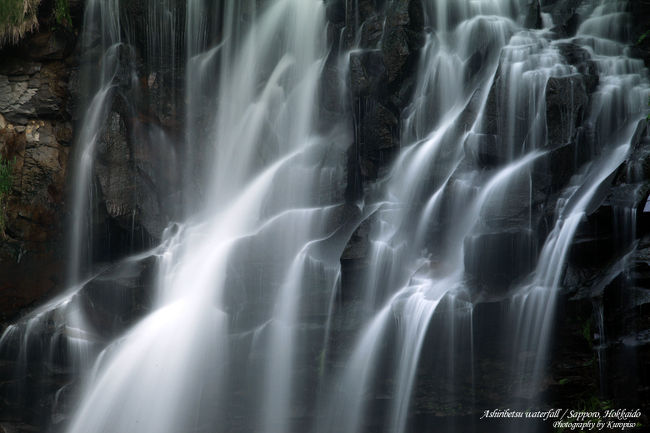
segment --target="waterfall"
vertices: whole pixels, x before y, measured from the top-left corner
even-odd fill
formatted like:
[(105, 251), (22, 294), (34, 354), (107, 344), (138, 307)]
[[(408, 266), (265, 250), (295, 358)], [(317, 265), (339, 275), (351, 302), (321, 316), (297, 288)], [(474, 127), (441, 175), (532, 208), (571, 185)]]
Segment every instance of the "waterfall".
[[(643, 168), (627, 167), (631, 175), (621, 181), (620, 168), (628, 164), (650, 94), (648, 71), (630, 52), (631, 18), (627, 1), (582, 1), (574, 36), (559, 33), (551, 7), (539, 12), (541, 29), (525, 28), (536, 2), (512, 0), (333, 1), (309, 0), (134, 1), (90, 0), (86, 4), (81, 49), (83, 107), (77, 135), (70, 201), (67, 289), (7, 328), (0, 339), (1, 359), (12, 359), (18, 384), (7, 392), (20, 406), (35, 406), (33, 382), (60, 373), (59, 383), (41, 388), (55, 394), (39, 421), (42, 431), (77, 433), (302, 432), (321, 433), (483, 431), (479, 413), (501, 407), (542, 409), (561, 296), (567, 289), (572, 250), (586, 221), (601, 205), (611, 185), (639, 182)], [(622, 253), (593, 286), (603, 288), (625, 269), (636, 246), (636, 209), (624, 199), (615, 219)], [(602, 306), (598, 308), (600, 380), (604, 381), (606, 323)], [(496, 430), (539, 431), (540, 424), (490, 424)], [(126, 240), (114, 241), (102, 221), (117, 225)], [(485, 372), (498, 364), (504, 384)]]

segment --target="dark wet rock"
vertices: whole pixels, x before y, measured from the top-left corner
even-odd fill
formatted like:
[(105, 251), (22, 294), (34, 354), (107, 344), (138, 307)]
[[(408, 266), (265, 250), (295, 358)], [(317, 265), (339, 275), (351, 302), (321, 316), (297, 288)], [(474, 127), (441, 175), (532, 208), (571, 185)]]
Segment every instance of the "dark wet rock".
[(40, 61), (51, 60), (63, 60), (71, 54), (74, 48), (75, 38), (67, 32), (47, 31), (38, 33), (24, 41), (21, 48), (31, 59)]
[(367, 95), (377, 92), (377, 87), (379, 83), (383, 82), (386, 75), (386, 69), (380, 51), (376, 50), (350, 53), (350, 87), (354, 95)]
[(377, 103), (370, 106), (367, 110), (362, 132), (365, 143), (372, 143), (372, 148), (380, 150), (387, 149), (393, 149), (398, 147), (398, 138), (397, 134), (398, 126), (398, 119), (390, 110), (381, 104)]
[(342, 79), (338, 66), (338, 53), (332, 53), (328, 58), (322, 72), (319, 91), (321, 103), (319, 117), (320, 128), (328, 129), (335, 119), (347, 119), (350, 113), (346, 112), (348, 108), (341, 96), (347, 85)]
[(552, 30), (557, 33), (561, 37), (568, 37), (574, 35), (578, 27), (580, 18), (576, 12), (579, 6), (582, 4), (583, 0), (561, 0), (557, 1), (553, 0), (545, 0), (541, 2), (541, 12), (550, 13), (555, 26)]
[(632, 54), (644, 60), (646, 67), (650, 68), (650, 36), (648, 23), (650, 19), (650, 0), (637, 0), (630, 3), (630, 15), (633, 21), (632, 26), (632, 41), (633, 45), (631, 48)]
[[(626, 243), (625, 227), (632, 229), (631, 219), (626, 225), (624, 210), (615, 207), (607, 203), (588, 216), (585, 221), (579, 227), (575, 235), (575, 239), (572, 245), (569, 258), (571, 265), (583, 268), (609, 268), (616, 259), (621, 257), (628, 249), (632, 240), (628, 238)], [(620, 233), (615, 232), (620, 229)]]
[(584, 127), (579, 127), (569, 142), (557, 146), (535, 160), (532, 165), (532, 174), (536, 188), (546, 195), (552, 194), (558, 192), (566, 186), (578, 168), (592, 157), (587, 135), (587, 129)]
[[(547, 80), (545, 91), (547, 136), (546, 135), (546, 148), (555, 148), (575, 141), (584, 120), (589, 101), (584, 75), (575, 74), (570, 76), (558, 77), (551, 77)], [(529, 131), (522, 128), (526, 123), (519, 119), (514, 128), (514, 138), (509, 130), (514, 127), (507, 125), (501, 111), (511, 96), (512, 90), (499, 70), (497, 74), (486, 102), (483, 122), (478, 132), (492, 136), (497, 136), (498, 143), (504, 141), (504, 134), (510, 134), (509, 138), (515, 142), (526, 142)], [(500, 151), (503, 159), (511, 158), (519, 152), (519, 146), (513, 149), (507, 149), (504, 145)]]
[[(354, 200), (361, 196), (365, 181), (379, 178), (392, 160), (399, 145), (398, 140), (399, 134), (398, 127), (401, 114), (410, 101), (413, 89), (413, 76), (420, 48), (423, 44), (423, 8), (420, 0), (399, 0), (378, 4), (365, 0), (351, 5), (347, 12), (347, 29), (354, 29), (358, 18), (361, 50), (351, 53), (349, 66), (350, 106), (357, 132), (355, 141), (349, 151), (347, 197)], [(353, 35), (349, 35), (349, 43), (353, 42)]]
[(468, 154), (478, 166), (483, 168), (494, 167), (503, 164), (506, 160), (500, 149), (497, 136), (492, 134), (469, 133), (464, 145), (466, 157)]
[(574, 13), (568, 20), (560, 25), (555, 26), (551, 30), (556, 36), (558, 38), (563, 39), (568, 38), (576, 34), (580, 21), (579, 15)]
[(552, 77), (548, 79), (546, 90), (546, 112), (547, 134), (547, 145), (552, 148), (568, 143), (574, 139), (577, 129), (582, 125), (587, 107), (589, 101), (583, 77), (579, 74), (565, 77)]
[(401, 26), (391, 26), (389, 25), (385, 32), (382, 42), (382, 52), (388, 75), (388, 83), (392, 83), (400, 77), (403, 69), (407, 63), (411, 51), (408, 44), (408, 38), (405, 29)]
[(631, 151), (624, 164), (624, 169), (618, 172), (616, 183), (636, 183), (641, 182), (650, 186), (650, 122), (645, 119), (641, 119), (638, 123), (630, 143)]
[(377, 15), (369, 18), (361, 24), (359, 32), (360, 34), (360, 41), (359, 46), (364, 49), (376, 49), (382, 40), (382, 37), (384, 33), (384, 18)]
[(465, 272), (475, 285), (492, 293), (504, 293), (515, 283), (527, 275), (532, 271), (537, 256), (533, 232), (528, 230), (510, 230), (502, 232), (481, 234), (465, 239), (464, 251), (465, 255)]
[(417, 58), (417, 53), (424, 43), (422, 32), (423, 26), (423, 12), (421, 0), (396, 0), (389, 3), (386, 15), (386, 21), (382, 43), (382, 50), (388, 74), (388, 82), (392, 83), (399, 78), (404, 79), (413, 72), (408, 70)]
[(0, 433), (37, 433), (40, 431), (39, 428), (34, 426), (23, 423), (0, 423)]
[[(114, 112), (109, 117), (105, 131), (98, 143), (96, 164), (95, 168), (101, 193), (101, 201), (110, 219), (127, 232), (133, 230), (134, 226), (141, 227), (153, 238), (160, 238), (163, 230), (167, 224), (162, 202), (164, 188), (155, 176), (164, 173), (159, 170), (156, 154), (139, 147), (129, 139), (126, 120), (119, 114)], [(161, 151), (160, 156), (165, 157)]]
[(613, 182), (616, 189), (633, 188), (628, 192), (627, 199), (627, 206), (636, 209), (636, 232), (639, 237), (643, 237), (650, 233), (650, 206), (647, 201), (650, 196), (650, 122), (642, 118), (638, 123), (630, 143), (630, 151), (625, 161), (617, 172)]
[(344, 23), (346, 16), (346, 9), (345, 0), (325, 0), (326, 10), (326, 16), (328, 21), (332, 23)]
[(156, 260), (154, 256), (141, 260), (127, 260), (119, 263), (102, 272), (85, 284), (76, 296), (80, 298), (82, 307), (92, 326), (98, 333), (95, 338), (108, 341), (124, 332), (134, 323), (142, 318), (146, 312), (150, 311), (154, 296), (151, 291), (156, 267)]
[(562, 42), (555, 45), (566, 60), (568, 64), (575, 66), (580, 74), (582, 74), (584, 79), (587, 93), (590, 94), (594, 92), (598, 85), (599, 81), (599, 73), (596, 65), (588, 51), (578, 45), (571, 43)]
[[(132, 325), (150, 311), (152, 300), (153, 274), (156, 268), (156, 258), (150, 257), (133, 259), (120, 262), (100, 272), (77, 290), (68, 294), (67, 301), (79, 307), (74, 314), (80, 314), (87, 327), (79, 328), (55, 319), (62, 311), (51, 308), (56, 304), (38, 303), (48, 307), (41, 309), (39, 315), (29, 314), (15, 324), (15, 332), (9, 334), (0, 350), (0, 424), (6, 428), (27, 423), (38, 427), (35, 431), (44, 431), (54, 425), (57, 430), (74, 411), (80, 386), (78, 364), (71, 361), (71, 357), (79, 356), (71, 347), (71, 341), (82, 345), (88, 356), (97, 356), (107, 343), (122, 335)], [(48, 293), (49, 298), (57, 299), (60, 294)]]
[[(601, 348), (602, 367), (604, 372), (604, 380), (603, 387), (607, 395), (625, 407), (639, 407), (643, 412), (649, 409), (647, 394), (650, 384), (650, 380), (644, 373), (650, 364), (650, 322), (647, 312), (650, 305), (650, 294), (647, 288), (649, 262), (650, 240), (645, 237), (640, 240), (637, 248), (629, 259), (629, 267), (620, 269), (620, 274), (604, 288), (602, 296), (594, 300), (598, 308), (595, 312), (593, 323), (594, 334), (599, 337), (597, 341)], [(599, 335), (599, 321), (606, 331), (605, 335)]]
[(480, 132), (491, 135), (499, 135), (499, 124), (500, 118), (499, 111), (502, 104), (499, 89), (502, 80), (500, 70), (498, 70), (493, 84), (490, 89), (486, 103), (483, 118), (484, 119), (480, 128)]
[(543, 23), (541, 13), (541, 6), (539, 0), (532, 0), (528, 6), (528, 11), (525, 18), (524, 25), (526, 28), (535, 29), (540, 29), (543, 27)]

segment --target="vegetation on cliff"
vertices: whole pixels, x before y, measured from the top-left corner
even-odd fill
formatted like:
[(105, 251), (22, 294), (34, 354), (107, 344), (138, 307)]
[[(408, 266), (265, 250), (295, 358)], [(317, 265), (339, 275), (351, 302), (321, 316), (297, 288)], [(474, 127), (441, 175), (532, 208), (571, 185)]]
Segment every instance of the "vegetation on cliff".
[(68, 28), (72, 27), (72, 20), (70, 12), (70, 8), (68, 0), (56, 0), (54, 8), (54, 15), (56, 23), (61, 26)]
[[(41, 6), (41, 0), (2, 0), (0, 3), (0, 48), (6, 45), (18, 43), (27, 34), (35, 30), (39, 27), (39, 6)], [(49, 16), (53, 18), (53, 22), (49, 23), (68, 29), (72, 27), (72, 20), (70, 12), (70, 6), (68, 0), (55, 0), (51, 6), (51, 11), (47, 10), (45, 12), (41, 11), (41, 15)]]
[(31, 32), (38, 27), (38, 21), (37, 12), (40, 4), (40, 0), (3, 0), (0, 4), (0, 46), (10, 43), (16, 43), (27, 33)]

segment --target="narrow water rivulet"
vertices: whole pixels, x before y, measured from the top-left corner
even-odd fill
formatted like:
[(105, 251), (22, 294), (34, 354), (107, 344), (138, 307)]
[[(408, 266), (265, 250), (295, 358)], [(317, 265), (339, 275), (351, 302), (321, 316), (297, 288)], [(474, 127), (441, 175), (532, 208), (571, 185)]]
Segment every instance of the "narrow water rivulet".
[(638, 263), (647, 263), (647, 220), (643, 208), (650, 188), (648, 110), (650, 78), (637, 44), (638, 2), (619, 0), (185, 0), (86, 0), (79, 38), (79, 111), (69, 192), (65, 288), (6, 328), (0, 339), (0, 394), (13, 418), (0, 411), (0, 432), (6, 418), (33, 431), (79, 433), (163, 433), (220, 432), (299, 433), (551, 431), (553, 420), (481, 419), (486, 409), (582, 409), (588, 400), (595, 410), (616, 405), (629, 409), (650, 407), (647, 394), (629, 391), (617, 375), (624, 369), (642, 371), (649, 340), (641, 318), (635, 335), (616, 323), (631, 320), (623, 305), (642, 315), (650, 301)]

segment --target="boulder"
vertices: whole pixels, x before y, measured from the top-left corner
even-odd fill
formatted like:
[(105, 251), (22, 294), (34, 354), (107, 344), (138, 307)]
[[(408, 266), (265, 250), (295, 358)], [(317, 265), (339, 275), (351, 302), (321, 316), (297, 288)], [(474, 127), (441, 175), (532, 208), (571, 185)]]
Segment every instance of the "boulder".
[(599, 72), (596, 64), (591, 58), (591, 56), (587, 50), (574, 43), (564, 42), (555, 44), (555, 46), (566, 60), (567, 63), (576, 67), (579, 73), (583, 75), (587, 93), (590, 94), (595, 91), (599, 83)]
[(157, 264), (154, 256), (138, 260), (125, 260), (114, 265), (102, 272), (84, 285), (77, 295), (83, 310), (97, 336), (109, 341), (126, 331), (132, 324), (141, 319), (150, 311), (154, 295), (151, 290)]
[(133, 143), (129, 138), (126, 120), (119, 113), (113, 112), (109, 115), (106, 129), (98, 143), (95, 170), (101, 193), (100, 201), (105, 208), (109, 218), (115, 222), (123, 230), (131, 232), (135, 226), (142, 227), (152, 238), (160, 238), (162, 232), (167, 224), (167, 220), (162, 209), (162, 192), (157, 189), (156, 179), (151, 177), (161, 173), (152, 168), (154, 154), (147, 152), (138, 152)]

